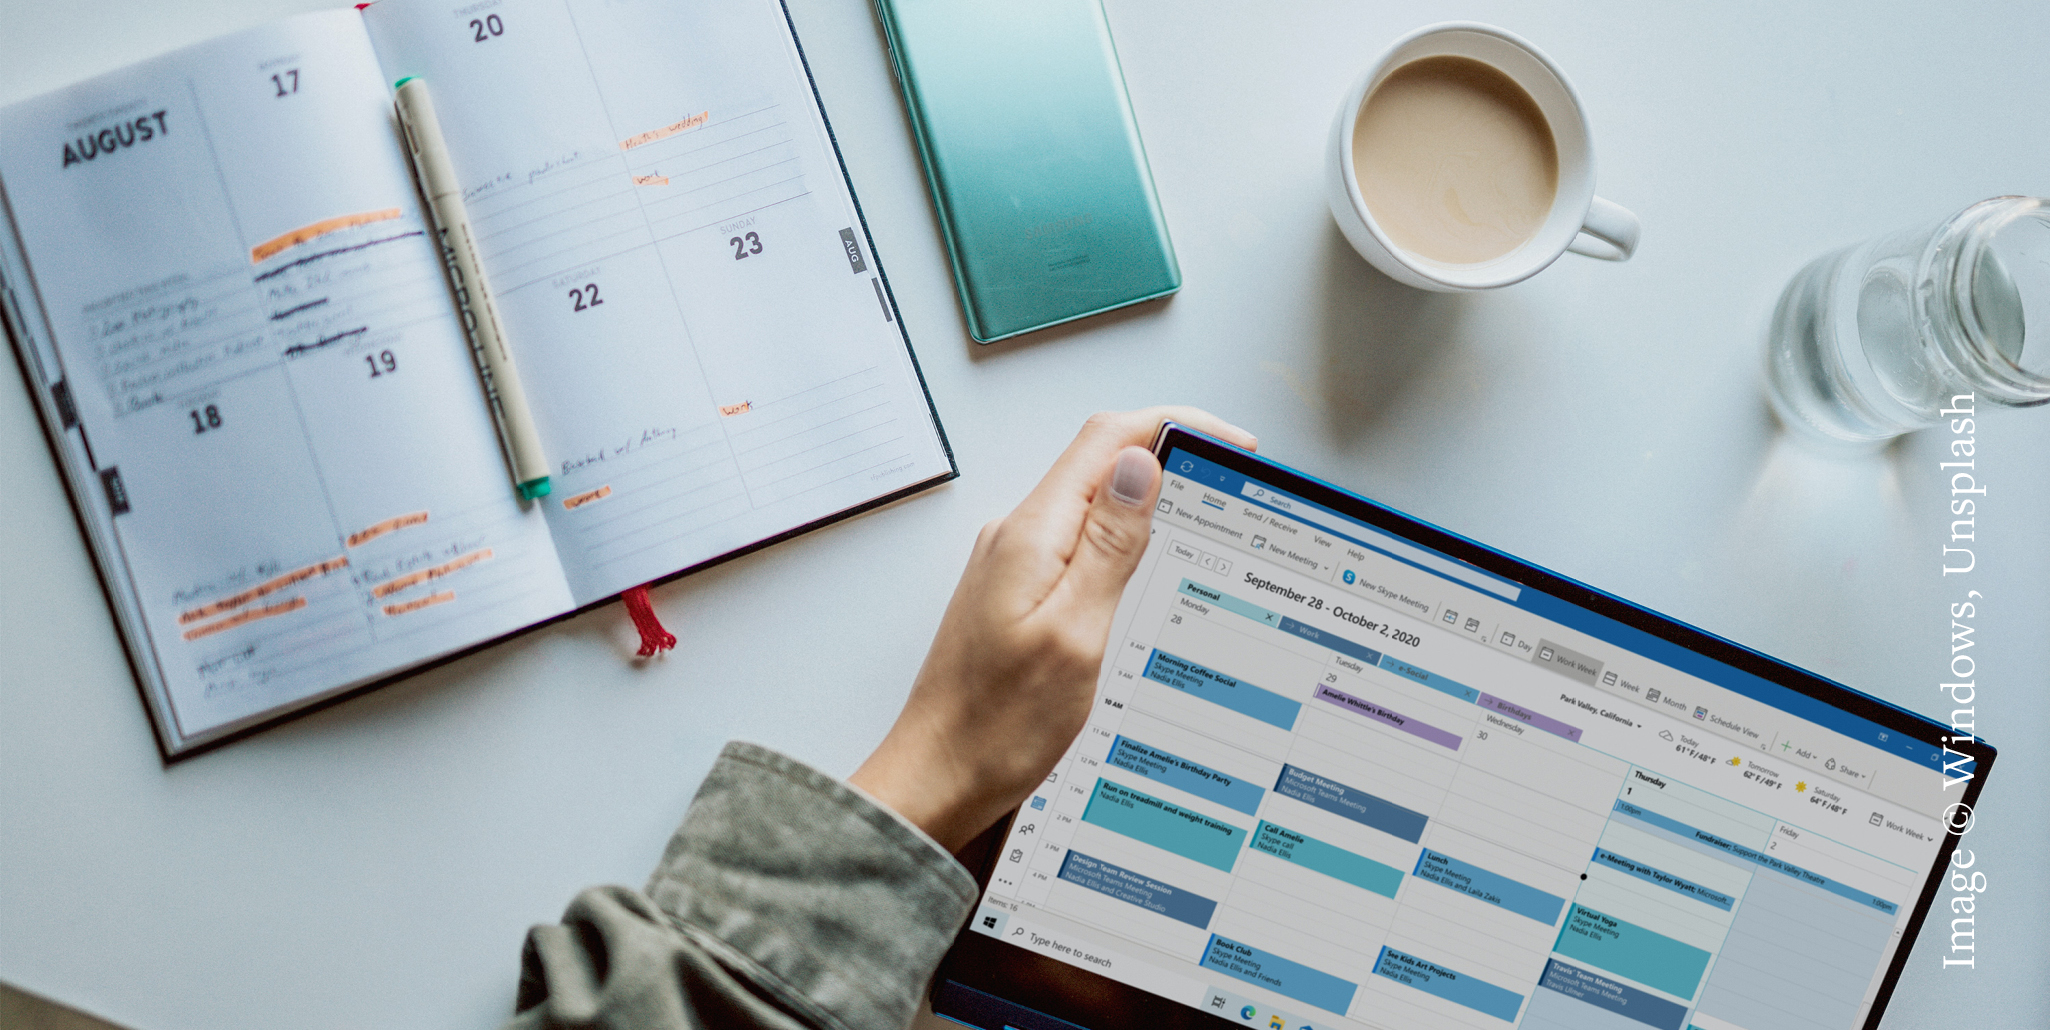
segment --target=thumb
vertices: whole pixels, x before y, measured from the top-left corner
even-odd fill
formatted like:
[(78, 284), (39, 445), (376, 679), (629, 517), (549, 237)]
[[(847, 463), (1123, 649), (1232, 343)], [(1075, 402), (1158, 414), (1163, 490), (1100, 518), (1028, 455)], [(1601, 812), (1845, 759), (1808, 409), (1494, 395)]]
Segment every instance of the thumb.
[(1085, 609), (1099, 608), (1106, 613), (1113, 609), (1145, 551), (1150, 537), (1150, 523), (1161, 480), (1161, 468), (1151, 452), (1140, 446), (1127, 446), (1119, 452), (1105, 481), (1099, 486), (1081, 528), (1080, 539), (1065, 575), (1072, 595)]

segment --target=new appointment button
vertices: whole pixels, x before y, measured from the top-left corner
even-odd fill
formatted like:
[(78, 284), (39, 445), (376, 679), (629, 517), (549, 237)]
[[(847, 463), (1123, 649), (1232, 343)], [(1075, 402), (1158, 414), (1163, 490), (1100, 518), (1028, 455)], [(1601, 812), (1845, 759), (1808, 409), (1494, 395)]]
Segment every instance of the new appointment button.
[(1547, 640), (1540, 640), (1535, 654), (1532, 659), (1534, 663), (1591, 686), (1595, 684), (1604, 664), (1583, 654), (1563, 647)]

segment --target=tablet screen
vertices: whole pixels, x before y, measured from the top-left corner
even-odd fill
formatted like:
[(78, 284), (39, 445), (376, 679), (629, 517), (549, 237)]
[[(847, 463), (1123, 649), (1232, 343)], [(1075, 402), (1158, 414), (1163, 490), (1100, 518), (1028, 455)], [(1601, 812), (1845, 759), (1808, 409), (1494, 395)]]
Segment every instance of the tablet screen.
[[(1945, 752), (1934, 724), (1718, 641), (1722, 661), (1683, 640), (1710, 637), (1185, 433), (1170, 437), (1152, 541), (1118, 611), (1092, 717), (1073, 747), (1010, 824), (969, 931), (1099, 978), (1073, 978), (1267, 1030), (1455, 1027), (1638, 1030), (1842, 1030), (1864, 1024), (1949, 857), (1946, 807), (1975, 796), (1991, 751)], [(976, 1019), (948, 1010), (1003, 997), (943, 969), (939, 1011), (978, 1025), (1028, 1027), (1022, 1014)], [(1087, 998), (1069, 1003), (1068, 1020), (1089, 1024)]]

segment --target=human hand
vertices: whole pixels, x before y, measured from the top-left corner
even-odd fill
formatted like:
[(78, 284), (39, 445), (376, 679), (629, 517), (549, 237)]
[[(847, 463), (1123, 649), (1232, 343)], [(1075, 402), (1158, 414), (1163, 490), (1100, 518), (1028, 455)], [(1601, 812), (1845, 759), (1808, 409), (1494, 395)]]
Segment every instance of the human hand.
[(904, 709), (882, 743), (849, 780), (917, 825), (950, 851), (957, 850), (1024, 798), (1045, 776), (1086, 723), (1116, 606), (1147, 545), (1162, 471), (1147, 447), (1163, 421), (1171, 420), (1252, 450), (1255, 437), (1196, 408), (1160, 407), (1094, 415), (1031, 494), (1008, 516), (984, 525)]

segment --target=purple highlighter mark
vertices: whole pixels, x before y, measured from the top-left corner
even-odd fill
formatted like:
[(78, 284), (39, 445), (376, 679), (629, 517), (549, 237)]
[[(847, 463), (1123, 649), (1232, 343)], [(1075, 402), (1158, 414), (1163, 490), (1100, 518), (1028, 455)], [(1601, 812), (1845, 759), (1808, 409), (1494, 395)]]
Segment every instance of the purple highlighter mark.
[(1319, 685), (1316, 698), (1455, 751), (1459, 749), (1461, 738), (1456, 734), (1421, 722), (1360, 698), (1324, 685)]
[(1477, 702), (1482, 708), (1497, 712), (1577, 743), (1581, 740), (1582, 730), (1486, 693), (1482, 693)]

